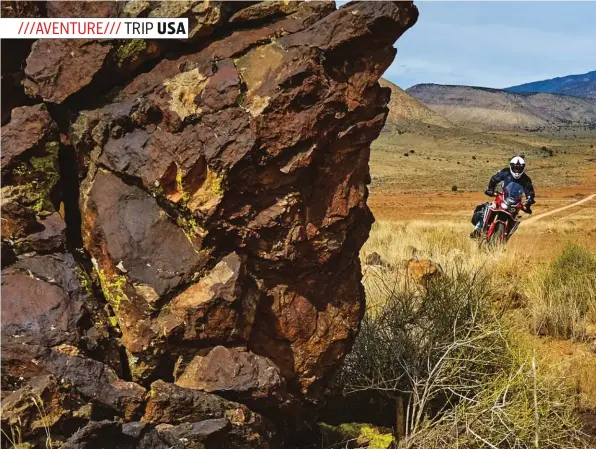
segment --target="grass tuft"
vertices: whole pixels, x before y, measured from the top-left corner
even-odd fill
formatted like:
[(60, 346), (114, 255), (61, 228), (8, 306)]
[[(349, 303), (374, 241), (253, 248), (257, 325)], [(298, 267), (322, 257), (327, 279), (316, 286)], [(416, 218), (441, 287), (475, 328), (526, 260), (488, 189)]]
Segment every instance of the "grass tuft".
[(528, 292), (531, 299), (529, 311), (532, 318), (532, 327), (534, 332), (539, 335), (549, 335), (558, 338), (568, 338), (581, 341), (587, 339), (587, 331), (589, 323), (596, 323), (596, 254), (578, 245), (567, 245), (558, 256), (547, 265), (536, 270), (529, 280)]

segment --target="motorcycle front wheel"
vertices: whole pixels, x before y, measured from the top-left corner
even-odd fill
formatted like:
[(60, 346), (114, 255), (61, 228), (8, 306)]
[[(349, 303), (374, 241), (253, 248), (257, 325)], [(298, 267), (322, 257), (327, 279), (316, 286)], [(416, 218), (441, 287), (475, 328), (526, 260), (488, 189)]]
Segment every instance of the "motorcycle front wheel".
[(501, 245), (505, 243), (505, 239), (506, 231), (504, 223), (497, 223), (493, 232), (488, 240), (488, 245), (495, 247)]

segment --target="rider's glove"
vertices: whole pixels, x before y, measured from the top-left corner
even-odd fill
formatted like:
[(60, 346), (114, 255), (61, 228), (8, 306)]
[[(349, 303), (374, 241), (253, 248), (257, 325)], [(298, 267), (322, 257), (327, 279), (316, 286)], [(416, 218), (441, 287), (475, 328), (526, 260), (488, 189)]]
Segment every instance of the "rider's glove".
[(492, 197), (494, 196), (494, 191), (489, 189), (488, 189), (484, 191), (485, 195)]

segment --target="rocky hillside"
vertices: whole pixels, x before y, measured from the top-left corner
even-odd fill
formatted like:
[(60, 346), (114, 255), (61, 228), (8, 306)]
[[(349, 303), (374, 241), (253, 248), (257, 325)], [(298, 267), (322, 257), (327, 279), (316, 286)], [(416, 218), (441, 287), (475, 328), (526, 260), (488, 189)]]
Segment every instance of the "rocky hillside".
[(358, 252), (368, 235), (373, 218), (366, 204), (370, 145), (385, 123), (390, 92), (376, 82), (395, 57), (394, 41), (417, 20), (417, 9), (409, 2), (352, 2), (337, 10), (330, 2), (94, 2), (2, 3), (3, 16), (190, 17), (190, 42), (47, 40), (1, 43), (14, 59), (2, 77), (3, 110), (2, 145), (2, 428), (9, 436), (18, 431), (32, 447), (44, 446), (49, 433), (52, 443), (65, 449), (98, 447), (141, 448), (259, 448), (292, 447), (303, 429), (308, 437), (317, 397), (353, 343), (365, 308)]
[(585, 74), (560, 77), (547, 80), (532, 82), (506, 88), (505, 90), (511, 92), (549, 93), (561, 94), (579, 97), (590, 98), (596, 98), (596, 71), (592, 71)]
[(530, 94), (512, 93), (501, 90), (475, 87), (428, 84), (420, 84), (407, 89), (408, 93), (453, 123), (483, 130), (555, 130), (569, 128), (583, 128), (596, 129), (596, 99), (549, 94)]
[(439, 126), (445, 128), (449, 128), (453, 126), (449, 121), (428, 107), (393, 83), (383, 78), (380, 81), (381, 86), (391, 88), (391, 99), (389, 103), (389, 112), (387, 122), (401, 126), (414, 123)]

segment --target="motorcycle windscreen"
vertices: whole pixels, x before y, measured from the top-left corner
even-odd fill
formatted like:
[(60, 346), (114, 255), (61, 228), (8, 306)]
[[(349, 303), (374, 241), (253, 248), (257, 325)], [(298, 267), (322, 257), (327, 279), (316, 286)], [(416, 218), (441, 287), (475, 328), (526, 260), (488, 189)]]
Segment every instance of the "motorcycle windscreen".
[(513, 205), (517, 204), (521, 202), (524, 191), (523, 187), (520, 184), (512, 182), (507, 185), (504, 190), (505, 200), (508, 204)]

